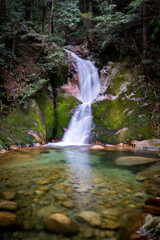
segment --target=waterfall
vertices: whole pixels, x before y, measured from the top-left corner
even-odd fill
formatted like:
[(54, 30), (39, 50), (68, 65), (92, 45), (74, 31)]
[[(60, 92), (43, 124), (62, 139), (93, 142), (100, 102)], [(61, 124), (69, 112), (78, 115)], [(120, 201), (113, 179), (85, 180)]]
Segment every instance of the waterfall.
[(82, 103), (77, 108), (74, 113), (70, 122), (67, 130), (64, 135), (62, 139), (62, 144), (67, 145), (80, 145), (87, 144), (89, 140), (89, 136), (91, 131), (92, 123), (92, 119), (91, 104), (93, 101), (97, 96), (100, 91), (100, 85), (99, 76), (96, 67), (88, 60), (84, 60), (78, 57), (75, 53), (68, 51), (74, 59), (76, 63), (78, 69), (78, 73), (80, 85), (80, 92), (78, 98)]

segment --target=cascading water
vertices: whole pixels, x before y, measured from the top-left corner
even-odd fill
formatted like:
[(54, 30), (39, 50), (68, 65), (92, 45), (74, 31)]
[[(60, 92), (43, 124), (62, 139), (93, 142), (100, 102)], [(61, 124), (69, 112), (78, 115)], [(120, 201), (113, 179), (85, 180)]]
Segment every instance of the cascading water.
[(99, 76), (96, 67), (88, 60), (84, 60), (78, 57), (75, 53), (68, 51), (75, 60), (75, 61), (77, 65), (79, 78), (80, 86), (80, 93), (78, 97), (78, 98), (82, 103), (77, 108), (74, 113), (70, 122), (68, 128), (63, 137), (62, 142), (65, 145), (80, 145), (87, 144), (91, 130), (92, 125), (92, 121), (91, 104), (93, 101), (97, 96), (100, 91), (100, 85)]

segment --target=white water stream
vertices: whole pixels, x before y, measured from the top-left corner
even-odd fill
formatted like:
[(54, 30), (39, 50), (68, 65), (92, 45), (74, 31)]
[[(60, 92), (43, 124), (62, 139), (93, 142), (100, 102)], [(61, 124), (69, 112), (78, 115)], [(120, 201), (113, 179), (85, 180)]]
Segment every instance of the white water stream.
[[(75, 60), (75, 61), (77, 65), (79, 78), (80, 86), (80, 93), (78, 97), (78, 99), (83, 103), (79, 105), (78, 106), (74, 113), (67, 129), (62, 139), (62, 142), (59, 143), (59, 145), (65, 145), (63, 146), (72, 145), (81, 145), (86, 144), (88, 143), (91, 130), (92, 126), (92, 119), (91, 104), (93, 101), (97, 96), (100, 91), (100, 85), (99, 76), (96, 67), (88, 60), (84, 60), (78, 57), (75, 53), (68, 51)], [(51, 145), (53, 144), (48, 144)]]

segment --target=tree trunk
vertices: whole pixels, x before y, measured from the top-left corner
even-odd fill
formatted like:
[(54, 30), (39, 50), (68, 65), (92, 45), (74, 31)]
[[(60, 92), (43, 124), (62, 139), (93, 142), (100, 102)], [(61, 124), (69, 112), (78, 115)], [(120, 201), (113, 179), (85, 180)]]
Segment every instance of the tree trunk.
[(5, 10), (6, 4), (6, 0), (1, 0), (1, 15), (4, 16), (5, 16)]
[(49, 36), (51, 33), (52, 35), (54, 31), (53, 20), (53, 12), (54, 4), (54, 0), (52, 0), (51, 11), (50, 17), (49, 30)]
[(26, 20), (29, 21), (31, 20), (32, 16), (31, 11), (32, 13), (32, 0), (26, 0)]
[(67, 40), (67, 44), (69, 44), (71, 39), (70, 38), (70, 27), (68, 25), (67, 27), (66, 36), (67, 34), (66, 38)]
[(88, 37), (90, 48), (92, 48), (93, 44), (93, 22), (92, 18), (93, 12), (93, 0), (89, 0), (89, 10), (90, 16), (88, 22), (89, 26), (88, 33)]
[(86, 0), (84, 0), (84, 13), (88, 12), (87, 11), (87, 4)]
[(11, 55), (10, 68), (10, 75), (11, 73), (12, 67), (14, 54), (15, 50), (15, 49), (16, 35), (13, 36), (12, 49)]
[(147, 10), (146, 3), (143, 3), (143, 59), (147, 58), (146, 57), (146, 53), (147, 43)]
[(44, 5), (43, 10), (43, 14), (42, 27), (42, 34), (45, 34), (46, 32), (46, 5)]

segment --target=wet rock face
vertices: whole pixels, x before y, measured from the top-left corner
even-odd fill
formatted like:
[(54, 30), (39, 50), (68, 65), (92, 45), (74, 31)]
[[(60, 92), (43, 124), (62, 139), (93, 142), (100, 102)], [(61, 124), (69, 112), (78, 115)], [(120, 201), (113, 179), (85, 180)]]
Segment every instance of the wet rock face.
[(69, 236), (73, 235), (77, 233), (78, 233), (78, 226), (69, 218), (65, 215), (60, 213), (55, 213), (45, 218), (44, 223), (44, 227), (48, 230), (52, 232)]

